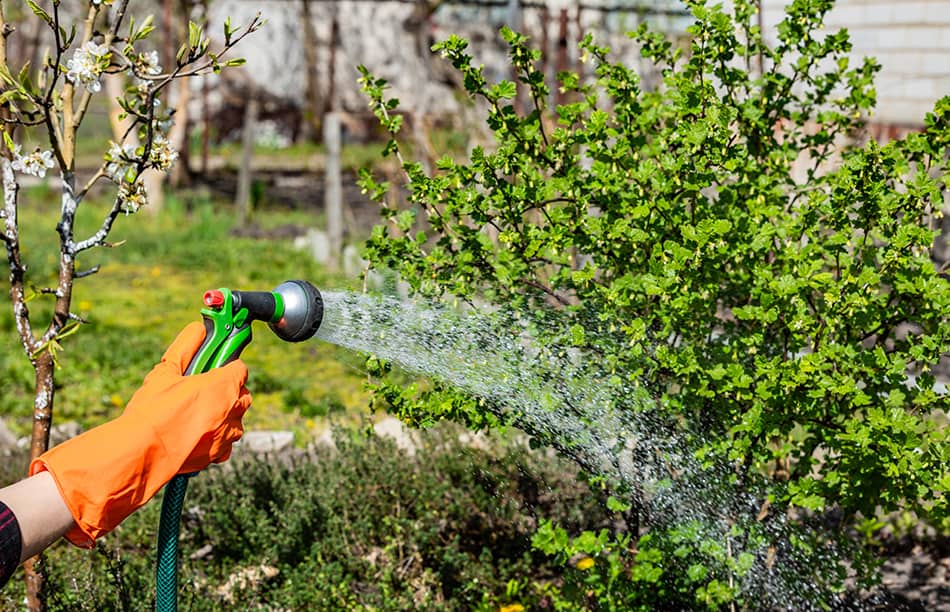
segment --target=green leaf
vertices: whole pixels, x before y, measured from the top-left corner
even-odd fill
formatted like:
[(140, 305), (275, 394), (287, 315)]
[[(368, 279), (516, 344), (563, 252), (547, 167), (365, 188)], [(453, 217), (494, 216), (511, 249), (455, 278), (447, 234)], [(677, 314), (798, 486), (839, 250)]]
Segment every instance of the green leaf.
[(224, 37), (225, 45), (229, 45), (233, 34), (235, 31), (232, 26), (230, 15), (225, 20), (223, 25)]
[(53, 25), (53, 21), (50, 15), (43, 9), (33, 0), (27, 0), (27, 3), (35, 15), (39, 17), (49, 25), (51, 26)]
[(630, 503), (621, 501), (616, 498), (610, 495), (607, 499), (606, 504), (607, 508), (613, 512), (622, 513), (629, 511), (632, 507)]
[(516, 83), (509, 81), (502, 81), (495, 85), (492, 89), (491, 97), (498, 99), (511, 99), (515, 97), (517, 93)]
[(706, 577), (708, 573), (708, 569), (703, 565), (698, 564), (694, 564), (688, 567), (686, 574), (688, 579), (693, 582), (702, 582)]
[(197, 50), (201, 42), (202, 30), (195, 22), (189, 21), (188, 27), (189, 31), (188, 38), (188, 46), (192, 51)]

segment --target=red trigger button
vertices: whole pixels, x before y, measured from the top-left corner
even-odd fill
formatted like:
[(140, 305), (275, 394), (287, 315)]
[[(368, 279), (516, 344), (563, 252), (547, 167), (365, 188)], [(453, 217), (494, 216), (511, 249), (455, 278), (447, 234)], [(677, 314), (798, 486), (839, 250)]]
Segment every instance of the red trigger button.
[(204, 303), (208, 308), (219, 309), (225, 304), (225, 296), (220, 290), (208, 290), (204, 295)]

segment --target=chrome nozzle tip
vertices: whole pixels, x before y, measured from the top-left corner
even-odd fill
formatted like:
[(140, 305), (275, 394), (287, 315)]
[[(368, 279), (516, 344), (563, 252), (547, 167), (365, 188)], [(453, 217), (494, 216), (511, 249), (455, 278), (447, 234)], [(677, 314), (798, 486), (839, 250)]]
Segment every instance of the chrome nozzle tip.
[(315, 335), (319, 328), (323, 319), (323, 299), (318, 289), (309, 282), (301, 280), (293, 280), (282, 283), (272, 291), (280, 295), (284, 304), (284, 313), (280, 320), (269, 325), (277, 336), (286, 341), (293, 342), (299, 342), (309, 339)]

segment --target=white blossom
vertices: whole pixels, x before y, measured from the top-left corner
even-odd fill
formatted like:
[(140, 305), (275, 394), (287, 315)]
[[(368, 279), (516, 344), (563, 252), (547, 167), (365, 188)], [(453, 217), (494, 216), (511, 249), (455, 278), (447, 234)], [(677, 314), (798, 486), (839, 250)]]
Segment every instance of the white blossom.
[(121, 206), (121, 210), (128, 215), (137, 211), (148, 203), (146, 189), (143, 181), (139, 177), (133, 184), (123, 180), (120, 186), (117, 197)]
[(14, 151), (14, 159), (11, 165), (14, 170), (26, 174), (36, 176), (41, 178), (45, 177), (48, 168), (53, 168), (55, 164), (51, 150), (42, 151), (38, 148), (32, 153), (26, 156), (21, 155), (21, 145), (16, 145)]
[(155, 119), (153, 123), (153, 128), (159, 133), (164, 135), (168, 133), (175, 122), (169, 117), (162, 119)]
[(113, 181), (120, 184), (124, 181), (125, 174), (129, 168), (133, 166), (137, 159), (135, 147), (129, 144), (121, 146), (110, 140), (110, 147), (108, 152), (106, 153), (105, 158), (108, 163), (105, 170), (107, 176)]
[(155, 50), (142, 53), (133, 53), (128, 56), (130, 64), (128, 74), (134, 77), (135, 85), (139, 94), (143, 96), (148, 94), (151, 84), (150, 79), (161, 74), (162, 70), (159, 60), (159, 53)]
[[(120, 185), (127, 184), (126, 177), (130, 169), (143, 161), (142, 157), (144, 153), (142, 146), (136, 147), (130, 144), (120, 145), (110, 140), (110, 148), (104, 157), (107, 162), (105, 169), (105, 173), (111, 180)], [(158, 126), (153, 137), (146, 167), (153, 167), (161, 171), (167, 171), (177, 159), (179, 155), (164, 134), (158, 131)]]
[(137, 76), (149, 77), (159, 75), (162, 71), (157, 50), (153, 50), (143, 53), (135, 54), (132, 58), (130, 73)]
[(167, 171), (178, 157), (178, 152), (174, 150), (171, 144), (165, 136), (159, 134), (154, 136), (150, 153), (150, 161), (158, 170)]
[(103, 60), (109, 55), (110, 51), (108, 47), (89, 40), (85, 45), (75, 50), (71, 59), (67, 61), (67, 79), (74, 83), (84, 85), (88, 91), (95, 93), (101, 90), (101, 83), (99, 79), (105, 66)]

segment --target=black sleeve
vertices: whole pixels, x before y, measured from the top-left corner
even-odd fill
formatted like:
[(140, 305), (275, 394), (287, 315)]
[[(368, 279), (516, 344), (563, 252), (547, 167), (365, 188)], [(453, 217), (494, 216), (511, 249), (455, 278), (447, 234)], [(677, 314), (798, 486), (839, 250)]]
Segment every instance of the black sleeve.
[(19, 564), (22, 547), (21, 534), (18, 522), (12, 511), (0, 501), (0, 589), (4, 586)]

